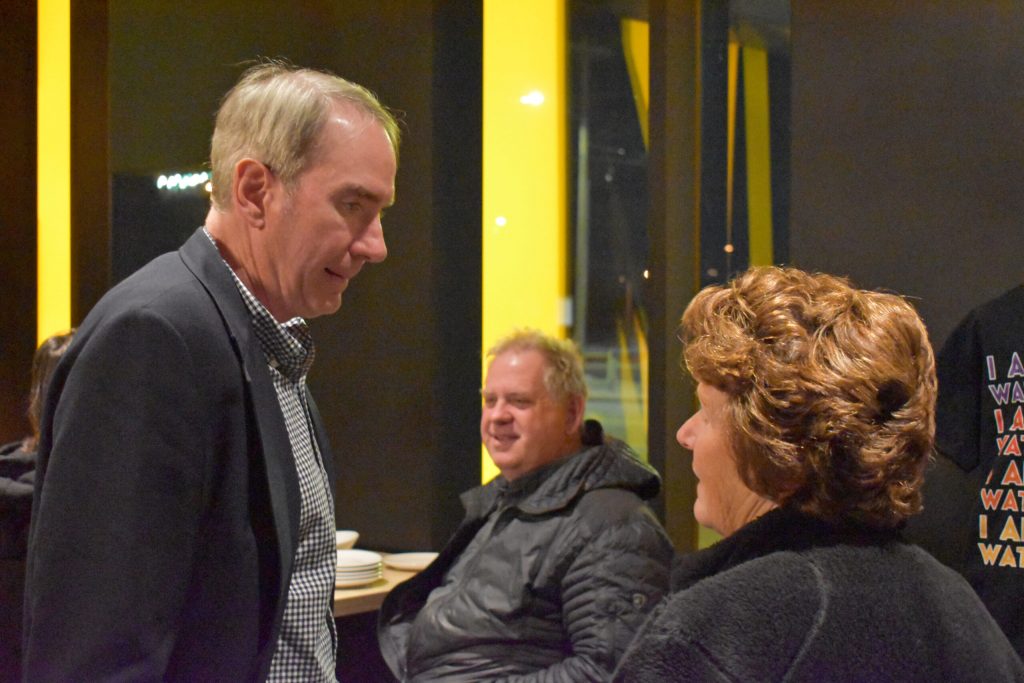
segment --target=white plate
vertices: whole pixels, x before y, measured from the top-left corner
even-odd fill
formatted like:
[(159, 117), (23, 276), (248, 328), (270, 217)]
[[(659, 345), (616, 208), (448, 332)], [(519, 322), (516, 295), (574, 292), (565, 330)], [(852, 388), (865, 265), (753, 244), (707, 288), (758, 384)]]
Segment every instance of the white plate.
[(336, 567), (336, 573), (340, 575), (345, 574), (358, 574), (381, 573), (382, 569), (382, 565), (378, 565), (356, 568)]
[(358, 532), (351, 530), (336, 530), (336, 549), (351, 549), (357, 541), (359, 536)]
[(335, 588), (348, 588), (364, 586), (374, 583), (380, 579), (380, 576), (374, 576), (374, 577), (355, 579), (336, 579), (335, 584)]
[(371, 581), (382, 577), (384, 574), (376, 573), (378, 574), (358, 575), (338, 575), (334, 578), (336, 582), (363, 581)]
[(438, 552), (410, 552), (387, 555), (384, 559), (384, 564), (389, 567), (396, 569), (408, 571), (419, 571), (424, 569), (438, 556)]
[(378, 567), (373, 569), (354, 571), (337, 570), (335, 575), (339, 578), (346, 578), (353, 579), (374, 576), (379, 576), (383, 574), (382, 569)]
[(382, 557), (377, 553), (364, 550), (347, 549), (345, 550), (337, 550), (336, 566), (340, 568), (350, 569), (352, 568), (361, 569), (379, 566), (382, 561)]

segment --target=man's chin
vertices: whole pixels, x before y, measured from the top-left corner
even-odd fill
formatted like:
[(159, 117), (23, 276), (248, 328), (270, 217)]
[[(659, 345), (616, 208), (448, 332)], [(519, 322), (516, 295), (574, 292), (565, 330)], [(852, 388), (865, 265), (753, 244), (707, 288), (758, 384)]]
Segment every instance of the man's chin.
[(514, 439), (506, 440), (499, 440), (493, 439), (484, 444), (493, 458), (497, 454), (499, 455), (509, 453), (518, 441)]
[(495, 467), (503, 471), (510, 467), (514, 467), (517, 460), (515, 457), (510, 457), (507, 449), (500, 449), (489, 446), (487, 447), (488, 453)]
[(300, 315), (306, 319), (310, 319), (333, 314), (339, 311), (342, 305), (343, 298), (340, 294), (336, 297), (319, 302), (317, 305), (309, 307), (309, 312)]

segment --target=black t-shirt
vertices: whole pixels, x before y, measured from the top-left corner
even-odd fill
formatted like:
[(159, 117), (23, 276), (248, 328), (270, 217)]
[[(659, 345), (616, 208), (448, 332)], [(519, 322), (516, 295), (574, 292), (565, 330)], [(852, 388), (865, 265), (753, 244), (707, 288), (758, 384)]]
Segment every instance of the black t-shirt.
[[(938, 391), (936, 449), (958, 465), (975, 484), (976, 496), (969, 518), (961, 520), (971, 531), (962, 571), (1020, 654), (1024, 654), (1024, 454), (1024, 286), (1019, 286), (970, 312), (950, 336), (937, 357)], [(941, 505), (941, 501), (929, 500), (926, 493), (925, 505)]]

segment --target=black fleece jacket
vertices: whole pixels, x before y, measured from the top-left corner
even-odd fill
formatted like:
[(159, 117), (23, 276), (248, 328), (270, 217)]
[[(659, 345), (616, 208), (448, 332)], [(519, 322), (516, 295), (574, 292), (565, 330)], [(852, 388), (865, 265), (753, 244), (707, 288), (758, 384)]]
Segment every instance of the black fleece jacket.
[(619, 681), (1024, 681), (1024, 665), (968, 584), (921, 549), (904, 543), (897, 533), (854, 527), (838, 527), (782, 508), (766, 514), (710, 548), (680, 558), (673, 573), (673, 594), (657, 607), (625, 655), (613, 680)]

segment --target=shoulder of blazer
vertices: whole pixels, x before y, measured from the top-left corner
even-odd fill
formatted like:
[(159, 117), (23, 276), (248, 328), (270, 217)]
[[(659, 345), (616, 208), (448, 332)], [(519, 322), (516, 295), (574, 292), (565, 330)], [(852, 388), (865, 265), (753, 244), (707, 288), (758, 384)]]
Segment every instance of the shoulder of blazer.
[(205, 234), (203, 228), (199, 228), (179, 250), (179, 255), (183, 263), (205, 290), (221, 316), (228, 334), (242, 362), (246, 379), (251, 382), (254, 363), (258, 363), (261, 358), (252, 330), (250, 317), (236, 285), (222, 259)]

